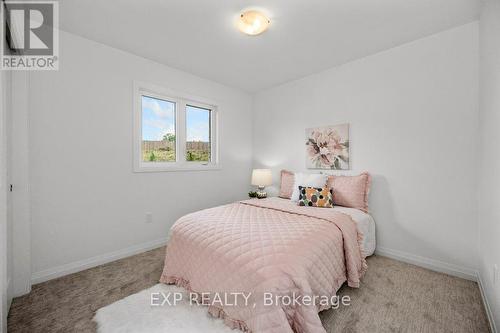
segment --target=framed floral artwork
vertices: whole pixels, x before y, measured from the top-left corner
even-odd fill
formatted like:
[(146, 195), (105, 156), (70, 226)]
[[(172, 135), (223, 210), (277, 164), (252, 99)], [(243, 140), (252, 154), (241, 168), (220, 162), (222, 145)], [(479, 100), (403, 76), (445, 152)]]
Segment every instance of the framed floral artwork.
[(306, 167), (310, 169), (321, 169), (342, 170), (346, 170), (350, 169), (349, 147), (349, 124), (348, 124), (306, 129)]

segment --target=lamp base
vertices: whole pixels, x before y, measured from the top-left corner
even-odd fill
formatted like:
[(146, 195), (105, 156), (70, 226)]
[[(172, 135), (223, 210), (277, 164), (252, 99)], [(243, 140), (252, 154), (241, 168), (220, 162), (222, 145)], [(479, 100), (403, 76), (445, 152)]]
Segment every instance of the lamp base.
[(262, 199), (267, 197), (267, 193), (264, 190), (265, 187), (263, 186), (259, 186), (258, 189), (257, 193), (257, 197), (258, 199)]

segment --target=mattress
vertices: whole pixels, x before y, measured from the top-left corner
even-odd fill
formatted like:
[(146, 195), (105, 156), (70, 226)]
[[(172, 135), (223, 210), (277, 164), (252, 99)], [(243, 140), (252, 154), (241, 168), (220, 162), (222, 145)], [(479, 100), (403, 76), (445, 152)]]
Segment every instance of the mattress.
[(357, 223), (358, 230), (364, 235), (362, 245), (365, 256), (370, 256), (374, 253), (376, 246), (375, 226), (375, 222), (372, 216), (358, 209), (336, 206), (332, 209), (350, 215), (353, 220)]

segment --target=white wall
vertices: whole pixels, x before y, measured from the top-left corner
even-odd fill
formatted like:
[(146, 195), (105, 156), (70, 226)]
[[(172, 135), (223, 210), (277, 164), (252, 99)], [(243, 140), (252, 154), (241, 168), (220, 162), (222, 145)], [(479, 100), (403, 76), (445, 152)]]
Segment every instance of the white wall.
[(493, 265), (497, 264), (500, 269), (500, 145), (500, 0), (489, 0), (484, 2), (484, 7), (481, 14), (480, 23), (480, 106), (481, 161), (479, 197), (480, 235), (480, 260), (479, 269), (483, 287), (497, 328), (500, 328), (500, 275), (495, 285), (493, 283)]
[(305, 171), (305, 128), (335, 124), (350, 123), (352, 175), (367, 169), (373, 176), (370, 207), (377, 224), (378, 249), (395, 254), (410, 255), (415, 260), (433, 259), (434, 264), (448, 263), (451, 270), (463, 271), (467, 277), (473, 277), (477, 259), (478, 228), (477, 224), (478, 108), (478, 24), (474, 22), (313, 75), (257, 94), (255, 101), (254, 140), (254, 166), (269, 166), (275, 169), (275, 182), (279, 181), (278, 171), (282, 168)]
[[(169, 228), (178, 217), (193, 211), (245, 198), (249, 185), (249, 176), (251, 171), (252, 137), (251, 122), (252, 96), (242, 92), (67, 33), (60, 33), (60, 70), (52, 72), (31, 72), (29, 87), (30, 182), (31, 186), (32, 270), (36, 281), (41, 281), (53, 273), (73, 266), (62, 266), (143, 244), (153, 244), (166, 238)], [(219, 102), (221, 159), (222, 171), (165, 172), (155, 173), (133, 173), (133, 123), (133, 80), (143, 81)], [(153, 212), (153, 224), (145, 224), (145, 212)]]

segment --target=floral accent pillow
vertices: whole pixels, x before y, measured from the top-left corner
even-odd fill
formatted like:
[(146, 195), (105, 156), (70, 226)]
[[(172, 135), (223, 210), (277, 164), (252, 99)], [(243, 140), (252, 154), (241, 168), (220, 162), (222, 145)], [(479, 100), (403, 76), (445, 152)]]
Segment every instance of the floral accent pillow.
[(328, 208), (333, 208), (333, 198), (332, 193), (330, 189), (326, 187), (322, 188), (308, 187), (299, 186), (299, 198), (298, 205), (301, 206), (319, 207)]

